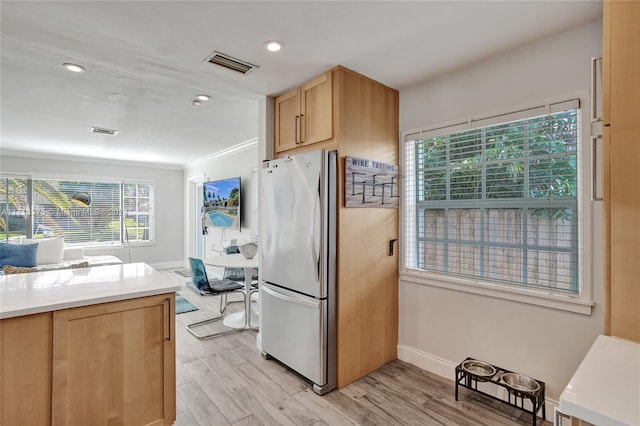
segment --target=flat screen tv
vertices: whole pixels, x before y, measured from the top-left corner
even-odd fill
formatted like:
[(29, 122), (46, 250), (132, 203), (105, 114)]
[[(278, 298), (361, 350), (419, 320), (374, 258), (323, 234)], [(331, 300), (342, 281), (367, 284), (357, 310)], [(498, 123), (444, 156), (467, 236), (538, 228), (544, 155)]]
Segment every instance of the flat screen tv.
[(240, 229), (241, 195), (241, 181), (240, 177), (231, 178), (207, 182), (203, 184), (204, 197), (203, 198), (203, 208), (204, 224), (207, 226), (236, 229)]

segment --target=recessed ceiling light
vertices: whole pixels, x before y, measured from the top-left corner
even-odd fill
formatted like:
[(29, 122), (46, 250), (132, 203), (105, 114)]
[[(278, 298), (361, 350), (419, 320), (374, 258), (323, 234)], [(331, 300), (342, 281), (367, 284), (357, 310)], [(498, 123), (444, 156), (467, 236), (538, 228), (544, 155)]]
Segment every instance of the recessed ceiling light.
[(265, 47), (268, 51), (273, 52), (275, 52), (280, 51), (283, 46), (283, 44), (281, 42), (277, 41), (268, 41), (265, 43)]
[(197, 99), (201, 101), (206, 101), (210, 99), (210, 96), (203, 94), (199, 94), (201, 95), (197, 95)]
[(192, 106), (196, 107), (200, 107), (201, 105), (201, 101), (197, 100), (193, 100), (192, 102)]
[(82, 66), (77, 64), (69, 63), (64, 63), (62, 64), (67, 70), (78, 73), (84, 72), (87, 70)]

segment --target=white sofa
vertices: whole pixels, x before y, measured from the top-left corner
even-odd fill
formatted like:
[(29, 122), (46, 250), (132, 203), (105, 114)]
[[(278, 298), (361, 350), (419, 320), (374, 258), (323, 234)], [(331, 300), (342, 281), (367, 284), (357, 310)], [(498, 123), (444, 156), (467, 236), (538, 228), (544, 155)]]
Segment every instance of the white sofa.
[(12, 241), (13, 244), (38, 244), (36, 251), (36, 261), (35, 270), (40, 271), (63, 269), (71, 267), (86, 266), (83, 262), (87, 262), (89, 266), (99, 266), (104, 265), (123, 264), (122, 260), (115, 256), (109, 255), (101, 255), (91, 256), (85, 255), (83, 247), (64, 247), (64, 239), (61, 237), (53, 238), (31, 239), (24, 238)]
[(63, 251), (63, 258), (62, 262), (42, 264), (38, 263), (37, 268), (40, 271), (49, 270), (62, 269), (85, 262), (89, 264), (88, 266), (97, 266), (118, 264), (122, 264), (124, 262), (115, 256), (111, 255), (99, 255), (89, 256), (84, 254), (84, 248), (65, 248)]

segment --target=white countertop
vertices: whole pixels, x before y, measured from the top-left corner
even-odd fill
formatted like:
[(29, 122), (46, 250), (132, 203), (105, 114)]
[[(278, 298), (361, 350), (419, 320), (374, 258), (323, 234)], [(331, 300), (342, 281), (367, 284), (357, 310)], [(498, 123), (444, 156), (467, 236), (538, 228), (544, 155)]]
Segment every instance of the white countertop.
[(574, 374), (572, 378), (560, 397), (559, 404), (559, 410), (563, 413), (580, 419), (596, 425), (616, 426), (621, 425), (640, 425), (640, 344), (623, 339), (601, 335), (600, 334)]
[(0, 276), (0, 319), (89, 305), (169, 293), (180, 290), (180, 285), (176, 284), (159, 272), (144, 263), (133, 263), (129, 264), (112, 265), (8, 275)]

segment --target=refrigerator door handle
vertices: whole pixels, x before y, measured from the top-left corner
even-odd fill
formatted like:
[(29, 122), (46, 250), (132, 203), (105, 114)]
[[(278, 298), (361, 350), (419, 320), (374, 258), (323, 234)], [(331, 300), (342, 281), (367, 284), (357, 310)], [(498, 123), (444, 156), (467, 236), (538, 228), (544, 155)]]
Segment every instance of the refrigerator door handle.
[(301, 297), (300, 298), (289, 296), (273, 290), (267, 286), (263, 286), (261, 290), (276, 298), (284, 301), (301, 305), (306, 306), (312, 308), (318, 308), (319, 304), (317, 301), (313, 302), (306, 300)]
[(317, 197), (315, 199), (314, 208), (314, 212), (312, 218), (312, 230), (313, 234), (312, 245), (312, 252), (314, 265), (314, 269), (316, 282), (320, 282), (320, 260), (319, 256), (320, 248), (320, 237), (321, 233), (320, 224), (321, 219), (320, 216), (320, 187), (318, 187)]

